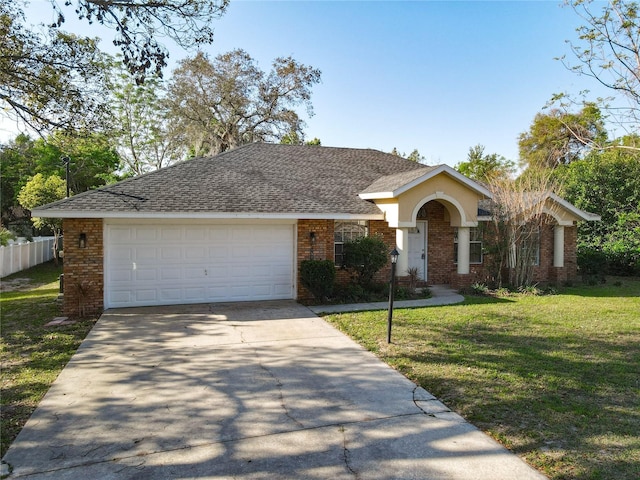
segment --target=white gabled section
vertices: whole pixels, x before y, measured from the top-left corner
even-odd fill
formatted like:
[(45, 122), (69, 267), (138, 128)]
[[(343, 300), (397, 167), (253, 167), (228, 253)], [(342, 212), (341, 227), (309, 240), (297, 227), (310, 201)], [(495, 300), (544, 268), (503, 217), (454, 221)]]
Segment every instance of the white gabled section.
[(388, 191), (360, 193), (359, 197), (365, 200), (385, 199), (396, 198), (402, 194), (415, 187), (442, 173), (446, 174), (477, 193), (488, 198), (492, 197), (491, 192), (483, 186), (461, 174), (451, 167), (447, 165), (443, 164), (427, 172), (423, 175), (398, 187), (392, 191)]
[(554, 193), (550, 193), (548, 197), (557, 203), (577, 217), (584, 221), (600, 221), (602, 216), (584, 211), (578, 208), (569, 202)]

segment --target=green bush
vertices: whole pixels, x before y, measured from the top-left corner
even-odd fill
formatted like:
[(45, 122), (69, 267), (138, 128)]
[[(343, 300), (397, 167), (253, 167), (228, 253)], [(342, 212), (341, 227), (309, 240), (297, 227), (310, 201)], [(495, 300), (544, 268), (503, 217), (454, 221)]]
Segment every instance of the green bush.
[(329, 260), (303, 260), (300, 265), (300, 274), (302, 283), (312, 294), (316, 300), (321, 301), (331, 296), (333, 292), (336, 276), (336, 270), (333, 262)]
[(355, 282), (364, 288), (372, 286), (374, 275), (389, 261), (388, 246), (383, 242), (381, 238), (373, 236), (374, 237), (362, 237), (344, 244), (344, 264), (346, 268), (352, 272)]
[(1, 228), (0, 229), (0, 245), (4, 246), (8, 245), (8, 241), (10, 240), (14, 240), (15, 236), (12, 232), (7, 229), (3, 227)]
[(604, 276), (607, 272), (607, 255), (603, 252), (590, 246), (580, 245), (577, 249), (577, 263), (583, 277), (596, 276)]

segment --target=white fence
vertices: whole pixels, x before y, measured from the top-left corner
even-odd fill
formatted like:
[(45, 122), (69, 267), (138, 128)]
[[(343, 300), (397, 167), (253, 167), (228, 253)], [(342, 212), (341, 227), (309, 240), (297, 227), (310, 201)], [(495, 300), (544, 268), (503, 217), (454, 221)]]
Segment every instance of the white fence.
[[(54, 237), (34, 237), (33, 242), (16, 243), (6, 246), (0, 246), (0, 277), (4, 277), (11, 274), (51, 260), (53, 256)], [(59, 242), (61, 246), (61, 236)]]

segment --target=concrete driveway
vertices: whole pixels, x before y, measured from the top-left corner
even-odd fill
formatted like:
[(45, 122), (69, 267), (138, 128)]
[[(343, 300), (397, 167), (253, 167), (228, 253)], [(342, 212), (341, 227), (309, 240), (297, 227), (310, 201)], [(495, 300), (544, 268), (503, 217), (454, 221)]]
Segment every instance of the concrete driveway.
[(540, 479), (544, 477), (452, 412), (434, 398), (302, 306), (286, 301), (107, 310), (59, 377), (3, 459), (13, 472), (10, 478), (100, 479), (277, 478), (342, 479)]

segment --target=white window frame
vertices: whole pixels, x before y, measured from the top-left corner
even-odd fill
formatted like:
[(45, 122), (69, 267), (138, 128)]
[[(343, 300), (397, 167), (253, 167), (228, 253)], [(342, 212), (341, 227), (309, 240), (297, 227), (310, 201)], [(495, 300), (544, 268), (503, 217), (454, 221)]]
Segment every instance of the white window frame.
[(334, 264), (339, 267), (343, 266), (343, 247), (344, 243), (358, 239), (369, 235), (369, 225), (367, 220), (334, 220)]
[[(470, 264), (483, 264), (483, 229), (480, 227), (469, 227), (470, 233), (469, 232), (470, 241), (470, 246), (469, 250)], [(457, 226), (454, 230), (454, 264), (458, 264), (458, 229)], [(474, 261), (474, 253), (476, 257), (479, 252), (479, 260)]]
[(522, 233), (522, 240), (518, 250), (518, 255), (521, 255), (522, 250), (524, 247), (528, 237), (533, 236), (535, 244), (535, 250), (533, 258), (531, 265), (536, 266), (540, 266), (541, 242), (541, 230), (540, 226), (523, 226), (522, 229), (530, 229), (530, 231)]

